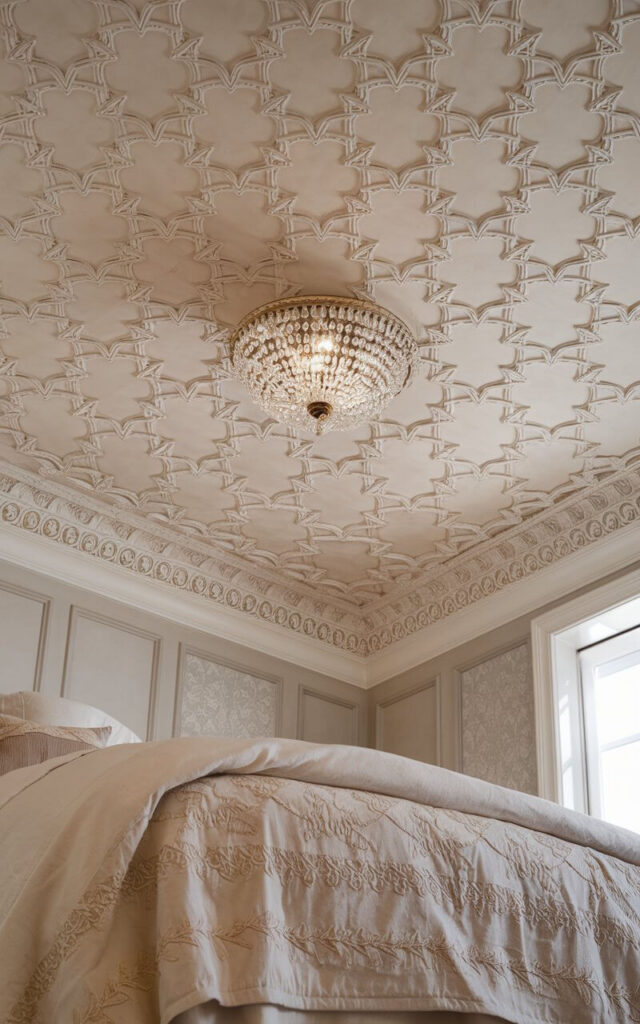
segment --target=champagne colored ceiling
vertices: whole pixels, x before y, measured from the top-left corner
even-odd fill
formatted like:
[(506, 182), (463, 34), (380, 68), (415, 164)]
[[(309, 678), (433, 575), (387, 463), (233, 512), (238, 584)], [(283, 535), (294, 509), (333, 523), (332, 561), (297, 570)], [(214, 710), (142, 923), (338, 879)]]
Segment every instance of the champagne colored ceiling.
[[(1, 6), (0, 123), (0, 457), (14, 467), (118, 509), (144, 527), (230, 562), (263, 592), (278, 583), (291, 595), (297, 587), (373, 629), (369, 609), (424, 585), (456, 557), (547, 516), (568, 498), (588, 500), (608, 478), (624, 479), (640, 453), (640, 2), (631, 0), (24, 0)], [(231, 375), (227, 337), (241, 316), (264, 301), (304, 291), (370, 296), (405, 318), (420, 341), (421, 366), (414, 383), (375, 422), (315, 440), (268, 420)]]

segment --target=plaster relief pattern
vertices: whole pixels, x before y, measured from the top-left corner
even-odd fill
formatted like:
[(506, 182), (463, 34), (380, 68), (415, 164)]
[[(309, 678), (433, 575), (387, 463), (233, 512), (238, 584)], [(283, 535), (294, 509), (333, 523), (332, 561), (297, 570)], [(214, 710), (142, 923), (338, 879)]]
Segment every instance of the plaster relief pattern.
[[(0, 163), (4, 184), (0, 213), (0, 453), (7, 467), (6, 488), (23, 503), (5, 519), (22, 524), (35, 492), (85, 508), (99, 551), (114, 522), (127, 534), (128, 565), (145, 565), (154, 544), (165, 556), (144, 571), (340, 647), (365, 655), (637, 518), (640, 418), (637, 183), (640, 96), (634, 71), (640, 55), (640, 9), (630, 0), (492, 1), (338, 0), (238, 0), (232, 5), (176, 0), (160, 3), (26, 0), (3, 8), (0, 72)], [(317, 441), (266, 419), (230, 374), (228, 335), (241, 316), (260, 303), (306, 289), (375, 298), (408, 320), (417, 335), (422, 359), (417, 381), (373, 423)]]
[(277, 735), (279, 689), (277, 683), (262, 679), (187, 651), (182, 662), (180, 721), (180, 736), (204, 735), (231, 738), (244, 738), (273, 736)]
[(196, 541), (177, 542), (172, 531), (153, 525), (141, 524), (137, 517), (121, 509), (116, 515), (104, 502), (91, 497), (79, 498), (72, 490), (50, 483), (44, 486), (38, 478), (24, 471), (0, 472), (0, 522), (133, 573), (360, 656), (365, 657), (503, 589), (621, 529), (640, 522), (640, 469), (611, 477), (583, 499), (568, 499), (550, 513), (509, 531), (448, 563), (417, 589), (409, 583), (392, 598), (372, 605), (360, 615), (347, 602), (325, 600), (308, 585), (288, 586), (274, 573), (253, 570), (246, 562), (231, 556), (212, 556), (209, 547)]
[(461, 718), (462, 772), (494, 783), (533, 794), (537, 794), (537, 778), (531, 656), (528, 645), (522, 644), (461, 673)]

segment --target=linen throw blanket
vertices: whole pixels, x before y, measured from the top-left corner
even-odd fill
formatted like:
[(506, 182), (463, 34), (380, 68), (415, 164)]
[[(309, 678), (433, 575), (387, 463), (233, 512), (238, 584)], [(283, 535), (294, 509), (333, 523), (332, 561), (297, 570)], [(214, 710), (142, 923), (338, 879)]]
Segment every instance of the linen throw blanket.
[(444, 1010), (491, 1013), (519, 1024), (640, 1021), (640, 837), (534, 798), (396, 756), (359, 748), (319, 746), (288, 740), (229, 741), (210, 739), (182, 739), (96, 750), (9, 773), (0, 782), (0, 1020), (12, 1024), (123, 1024), (134, 1021), (167, 1024), (179, 1013), (214, 999), (227, 1006), (267, 1003), (312, 1010)]

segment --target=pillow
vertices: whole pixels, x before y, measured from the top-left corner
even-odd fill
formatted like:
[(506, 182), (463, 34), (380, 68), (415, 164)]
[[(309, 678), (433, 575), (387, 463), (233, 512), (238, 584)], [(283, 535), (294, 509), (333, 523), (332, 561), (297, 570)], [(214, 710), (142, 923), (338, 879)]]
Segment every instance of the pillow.
[(107, 745), (111, 731), (109, 726), (94, 728), (71, 728), (41, 724), (6, 715), (0, 714), (0, 776), (16, 769), (31, 766), (62, 755), (88, 750)]
[(0, 713), (35, 722), (55, 726), (92, 728), (110, 726), (111, 732), (107, 745), (136, 742), (143, 742), (134, 732), (102, 710), (80, 702), (60, 697), (27, 691), (6, 694), (0, 694)]

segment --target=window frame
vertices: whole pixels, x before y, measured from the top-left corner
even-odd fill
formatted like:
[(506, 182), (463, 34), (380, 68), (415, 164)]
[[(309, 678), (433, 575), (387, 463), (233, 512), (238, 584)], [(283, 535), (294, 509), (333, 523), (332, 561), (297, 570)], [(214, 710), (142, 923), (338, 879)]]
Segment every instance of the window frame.
[[(606, 621), (609, 626), (615, 618), (613, 633), (640, 623), (640, 569), (635, 568), (609, 582), (594, 586), (586, 592), (555, 605), (531, 620), (531, 636), (538, 773), (538, 792), (541, 797), (587, 813), (585, 796), (577, 771), (575, 801), (567, 802), (563, 799), (562, 764), (558, 702), (563, 689), (572, 696), (577, 686), (578, 663), (576, 652), (594, 640), (591, 630), (594, 622)], [(576, 730), (577, 738), (582, 730)], [(616, 568), (610, 564), (610, 571)]]
[(601, 762), (603, 754), (623, 747), (631, 743), (640, 741), (640, 726), (622, 737), (602, 744), (598, 736), (595, 690), (598, 668), (625, 660), (634, 665), (640, 664), (640, 625), (625, 630), (615, 635), (592, 644), (577, 651), (579, 666), (580, 712), (583, 733), (582, 752), (585, 776), (587, 812), (606, 821), (602, 791), (602, 777)]

